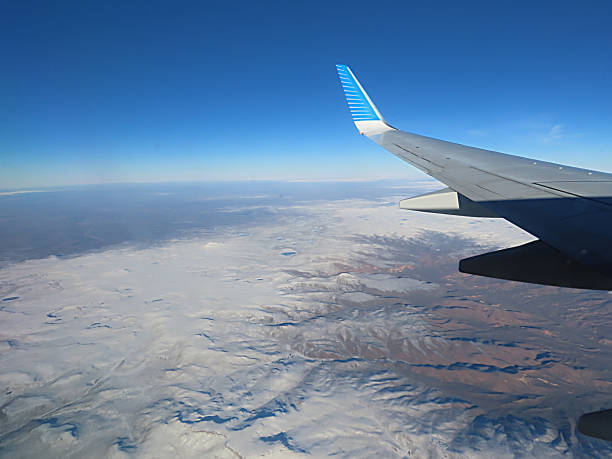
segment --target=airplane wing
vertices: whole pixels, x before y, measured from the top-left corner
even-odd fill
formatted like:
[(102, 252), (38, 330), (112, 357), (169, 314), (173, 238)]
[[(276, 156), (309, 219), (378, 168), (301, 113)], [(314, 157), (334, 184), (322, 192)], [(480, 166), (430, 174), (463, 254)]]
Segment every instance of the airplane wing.
[(609, 228), (612, 221), (612, 174), (566, 166), (452, 143), (398, 130), (386, 123), (381, 114), (348, 66), (337, 65), (338, 74), (355, 124), (359, 132), (407, 162), (447, 185), (446, 189), (402, 201), (399, 206), (405, 209), (459, 215), (483, 217), (502, 217), (540, 239), (519, 248), (508, 249), (462, 260), (460, 270), (464, 272), (513, 280), (571, 287), (612, 290), (612, 233)]

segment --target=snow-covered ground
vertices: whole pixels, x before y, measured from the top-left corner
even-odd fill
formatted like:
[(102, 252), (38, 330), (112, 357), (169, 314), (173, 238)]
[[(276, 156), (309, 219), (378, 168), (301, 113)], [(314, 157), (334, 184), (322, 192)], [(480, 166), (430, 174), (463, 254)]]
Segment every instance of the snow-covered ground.
[[(436, 277), (438, 258), (451, 261), (495, 247), (505, 247), (531, 240), (530, 236), (502, 221), (439, 216), (400, 211), (392, 200), (350, 199), (304, 202), (273, 210), (277, 219), (230, 227), (146, 247), (121, 246), (67, 258), (48, 258), (17, 263), (0, 270), (0, 455), (6, 457), (251, 457), (329, 456), (352, 457), (543, 457), (580, 454), (612, 454), (607, 444), (577, 437), (572, 426), (538, 412), (537, 416), (503, 415), (479, 398), (452, 393), (454, 378), (438, 384), (430, 372), (438, 367), (452, 375), (535, 378), (533, 370), (509, 371), (477, 341), (451, 339), (432, 323), (432, 310), (422, 309), (426, 301), (446, 301), (457, 288), (456, 282), (471, 278), (450, 270)], [(445, 359), (483, 363), (499, 372), (447, 364)], [(579, 384), (605, 377), (595, 371)], [(415, 244), (423, 247), (418, 258), (408, 251)], [(487, 380), (473, 383), (485, 392)], [(445, 239), (438, 247), (430, 235)], [(612, 394), (604, 383), (598, 390)], [(253, 212), (263, 206), (253, 201)], [(431, 253), (432, 262), (422, 261)]]

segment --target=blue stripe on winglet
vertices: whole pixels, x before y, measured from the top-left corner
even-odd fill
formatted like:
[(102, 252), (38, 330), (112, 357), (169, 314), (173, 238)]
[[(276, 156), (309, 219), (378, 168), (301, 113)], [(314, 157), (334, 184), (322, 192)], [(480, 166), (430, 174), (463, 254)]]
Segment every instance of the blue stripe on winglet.
[(379, 117), (361, 88), (346, 65), (336, 65), (341, 84), (345, 93), (351, 114), (354, 121), (359, 121), (380, 120), (380, 117)]

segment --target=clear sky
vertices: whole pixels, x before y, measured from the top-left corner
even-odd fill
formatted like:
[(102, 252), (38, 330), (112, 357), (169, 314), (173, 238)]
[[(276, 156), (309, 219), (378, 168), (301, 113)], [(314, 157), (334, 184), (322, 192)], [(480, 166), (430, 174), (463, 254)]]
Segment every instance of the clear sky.
[(388, 121), (401, 129), (486, 148), (612, 172), (612, 2), (572, 1), (329, 2), (209, 1), (186, 2), (128, 1), (82, 2), (12, 0), (0, 5), (0, 188), (114, 182), (231, 180), (238, 179), (353, 179), (420, 176), (417, 171), (356, 134), (334, 71), (336, 62), (349, 64)]

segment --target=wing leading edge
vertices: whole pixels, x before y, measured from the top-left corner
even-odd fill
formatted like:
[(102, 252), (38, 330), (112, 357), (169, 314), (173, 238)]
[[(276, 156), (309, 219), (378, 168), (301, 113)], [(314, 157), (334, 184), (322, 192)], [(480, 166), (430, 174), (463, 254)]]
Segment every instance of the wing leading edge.
[[(456, 192), (456, 202), (463, 201), (464, 213), (460, 207), (440, 211), (440, 196), (412, 198), (419, 200), (418, 205), (409, 199), (402, 201), (402, 208), (459, 215), (490, 216), (502, 217), (535, 236), (552, 248), (554, 252), (540, 251), (539, 256), (551, 254), (549, 263), (553, 272), (562, 272), (557, 268), (561, 258), (572, 264), (572, 274), (584, 264), (587, 273), (594, 269), (608, 277), (612, 277), (612, 236), (608, 230), (612, 222), (612, 174), (576, 168), (467, 146), (402, 131), (389, 126), (348, 66), (338, 65), (337, 69), (354, 122), (359, 132), (407, 162), (448, 186), (444, 193)], [(488, 275), (477, 267), (478, 260), (471, 260), (469, 264), (475, 274)], [(562, 285), (584, 288), (585, 282), (572, 283), (570, 279)], [(551, 284), (540, 280), (516, 279), (530, 282)], [(504, 277), (498, 272), (490, 277), (513, 278), (512, 274)], [(612, 284), (605, 283), (598, 288), (609, 290)], [(521, 263), (520, 258), (514, 258), (511, 263)], [(427, 208), (427, 199), (431, 200), (432, 208)], [(504, 254), (505, 264), (509, 263), (508, 255)], [(492, 264), (489, 256), (487, 263)]]

